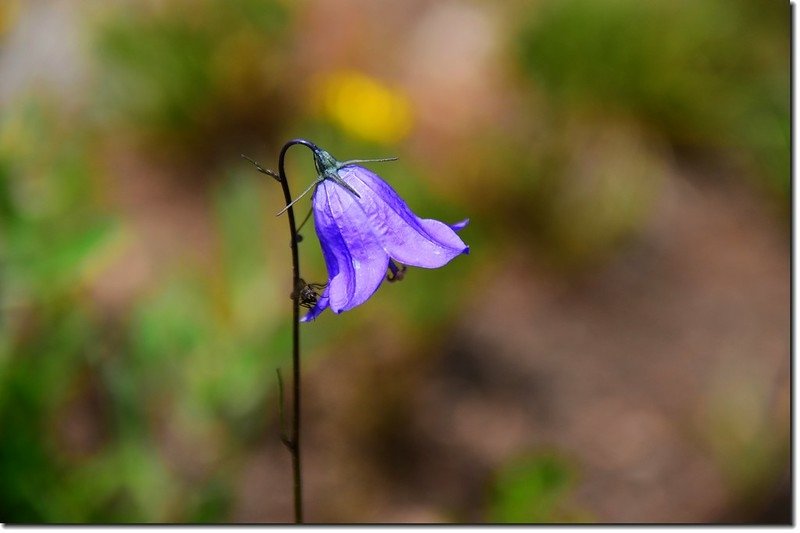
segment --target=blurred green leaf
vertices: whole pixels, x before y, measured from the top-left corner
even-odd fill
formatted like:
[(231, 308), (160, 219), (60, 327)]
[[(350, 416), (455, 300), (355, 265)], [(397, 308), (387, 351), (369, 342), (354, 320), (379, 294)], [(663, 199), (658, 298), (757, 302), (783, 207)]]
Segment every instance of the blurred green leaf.
[(489, 511), (489, 520), (493, 522), (510, 523), (551, 523), (574, 522), (580, 517), (569, 505), (569, 494), (575, 483), (574, 469), (564, 457), (551, 453), (543, 453), (511, 461), (498, 472), (493, 488)]
[(98, 108), (121, 125), (135, 126), (134, 133), (157, 143), (150, 146), (207, 155), (216, 149), (218, 141), (250, 129), (265, 137), (276, 133), (271, 124), (282, 117), (287, 107), (280, 105), (280, 77), (274, 74), (281, 65), (280, 45), (290, 14), (284, 3), (273, 0), (244, 0), (233, 3), (222, 0), (172, 1), (156, 9), (148, 9), (136, 4), (120, 5), (110, 11), (98, 24), (93, 43), (104, 77), (97, 94)]
[(733, 157), (743, 150), (764, 178), (764, 185), (785, 195), (788, 191), (789, 147), (788, 141), (789, 101), (788, 59), (789, 55), (788, 25), (775, 23), (788, 15), (786, 2), (758, 3), (764, 9), (753, 9), (752, 2), (711, 0), (700, 2), (681, 0), (583, 2), (572, 0), (544, 1), (521, 25), (517, 50), (520, 69), (561, 107), (588, 110), (599, 115), (625, 114), (661, 131), (678, 146), (725, 150)]

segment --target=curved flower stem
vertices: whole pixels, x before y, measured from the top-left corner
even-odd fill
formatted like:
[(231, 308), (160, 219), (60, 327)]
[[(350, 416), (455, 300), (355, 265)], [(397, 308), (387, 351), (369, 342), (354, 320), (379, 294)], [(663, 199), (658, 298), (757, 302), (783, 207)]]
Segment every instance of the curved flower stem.
[(301, 464), (301, 402), (300, 369), (299, 301), (296, 289), (299, 283), (300, 275), (298, 245), (298, 236), (292, 204), (292, 199), (285, 171), (285, 154), (292, 145), (303, 145), (314, 151), (317, 147), (312, 143), (303, 139), (293, 139), (285, 144), (280, 151), (278, 169), (279, 173), (278, 180), (281, 184), (287, 208), (292, 258), (293, 277), (292, 281), (293, 293), (292, 299), (293, 319), (292, 325), (293, 329), (292, 339), (293, 381), (292, 426), (291, 434), (285, 443), (292, 456), (292, 462), (294, 493), (294, 514), (296, 523), (303, 523), (303, 513)]
[(257, 162), (242, 153), (242, 157), (252, 163), (258, 171), (274, 178), (281, 184), (286, 206), (278, 215), (287, 212), (289, 225), (293, 275), (291, 296), (293, 312), (292, 352), (293, 368), (293, 385), (292, 426), (291, 435), (287, 436), (285, 432), (283, 413), (283, 384), (279, 369), (277, 373), (279, 389), (279, 406), (281, 430), (281, 440), (292, 456), (294, 511), (295, 523), (303, 523), (301, 451), (300, 442), (301, 410), (300, 363), (300, 350), (299, 321), (300, 293), (297, 289), (300, 285), (300, 276), (298, 244), (302, 238), (298, 233), (295, 220), (292, 199), (285, 171), (285, 155), (290, 147), (298, 144), (308, 147), (315, 155), (320, 148), (305, 139), (294, 139), (285, 144), (279, 153), (279, 173), (263, 167)]

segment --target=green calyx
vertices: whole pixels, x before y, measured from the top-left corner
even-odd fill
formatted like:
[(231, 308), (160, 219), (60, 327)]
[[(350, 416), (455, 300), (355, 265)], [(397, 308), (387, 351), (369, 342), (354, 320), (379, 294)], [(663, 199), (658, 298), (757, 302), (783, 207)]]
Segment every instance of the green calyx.
[(330, 179), (350, 192), (357, 198), (361, 198), (358, 192), (356, 191), (340, 177), (339, 170), (347, 166), (359, 163), (393, 161), (397, 159), (396, 157), (376, 159), (366, 159), (350, 160), (341, 162), (336, 159), (328, 152), (324, 150), (307, 140), (302, 140), (302, 144), (308, 147), (313, 151), (315, 166), (318, 176), (316, 180), (299, 196), (291, 202), (278, 213), (278, 216), (285, 212), (299, 200), (320, 183), (326, 179)]

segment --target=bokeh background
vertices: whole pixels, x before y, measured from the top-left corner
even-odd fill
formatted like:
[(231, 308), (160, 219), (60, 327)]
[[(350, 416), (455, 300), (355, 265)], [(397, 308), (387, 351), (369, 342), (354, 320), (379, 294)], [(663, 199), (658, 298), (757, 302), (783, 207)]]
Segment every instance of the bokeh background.
[[(525, 1), (255, 0), (85, 1), (1, 0), (0, 5), (0, 520), (7, 522), (278, 522), (291, 520), (290, 458), (279, 442), (276, 367), (289, 377), (291, 277), (286, 222), (273, 215), (283, 206), (279, 187), (239, 157), (242, 152), (273, 168), (282, 142), (297, 136), (309, 138), (342, 159), (398, 155), (399, 162), (372, 165), (420, 214), (452, 222), (468, 216), (473, 222), (462, 234), (473, 252), (436, 271), (411, 269), (401, 283), (385, 284), (366, 305), (303, 326), (307, 518), (329, 522), (789, 522), (789, 258), (789, 3), (776, 0), (549, 0)], [(301, 247), (304, 278), (325, 281), (324, 264), (310, 224)], [(289, 154), (289, 176), (297, 193), (314, 178), (311, 156), (300, 147)]]

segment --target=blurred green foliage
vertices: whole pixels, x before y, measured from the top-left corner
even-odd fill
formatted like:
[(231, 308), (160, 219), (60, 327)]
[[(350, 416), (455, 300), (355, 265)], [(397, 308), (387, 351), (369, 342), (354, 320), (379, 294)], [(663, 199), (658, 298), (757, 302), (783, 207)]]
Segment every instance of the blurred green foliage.
[(558, 0), (545, 2), (521, 24), (517, 52), (522, 73), (543, 89), (562, 110), (583, 110), (599, 116), (625, 114), (660, 132), (678, 147), (699, 151), (708, 148), (726, 151), (730, 157), (742, 157), (763, 176), (762, 184), (786, 201), (789, 184), (789, 44), (788, 3), (782, 2), (663, 0), (644, 2), (633, 0), (612, 0), (604, 2)]
[(739, 515), (757, 512), (768, 502), (774, 488), (770, 480), (788, 478), (785, 466), (791, 454), (787, 427), (782, 432), (770, 429), (780, 412), (777, 408), (777, 398), (770, 389), (771, 378), (762, 374), (748, 362), (720, 370), (715, 381), (708, 389), (706, 401), (697, 416), (703, 437), (713, 452), (714, 460), (727, 485), (732, 488), (736, 498), (735, 507)]
[(97, 201), (92, 185), (95, 170), (85, 148), (91, 139), (87, 131), (70, 131), (64, 122), (55, 122), (52, 118), (53, 110), (40, 103), (29, 102), (9, 113), (4, 113), (0, 123), (0, 214), (3, 218), (2, 241), (4, 277), (10, 287), (22, 294), (10, 293), (11, 305), (29, 297), (50, 300), (72, 293), (87, 269), (91, 268), (89, 253), (109, 238), (113, 228), (111, 218), (101, 209), (84, 207)]
[(289, 12), (282, 2), (274, 0), (247, 0), (232, 2), (221, 0), (177, 1), (143, 7), (135, 3), (121, 4), (112, 15), (102, 18), (94, 40), (101, 79), (97, 85), (98, 110), (123, 125), (132, 126), (137, 134), (147, 136), (154, 146), (166, 141), (171, 149), (197, 157), (199, 152), (212, 150), (218, 143), (253, 135), (267, 142), (277, 131), (272, 125), (285, 117), (287, 102), (282, 92), (281, 73), (285, 68)]
[[(540, 259), (560, 271), (587, 270), (601, 264), (641, 232), (660, 191), (667, 170), (662, 147), (629, 123), (612, 119), (604, 121), (586, 120), (577, 116), (548, 124), (547, 133), (539, 137), (521, 136), (514, 139), (491, 135), (460, 162), (459, 170), (480, 200), (472, 206), (473, 216), (496, 226), (488, 231), (504, 236), (508, 242), (535, 248)], [(488, 246), (498, 246), (497, 240), (488, 239)], [(490, 184), (486, 182), (485, 176), (493, 176)], [(523, 158), (518, 154), (531, 154)]]
[(489, 521), (503, 523), (560, 523), (581, 521), (581, 514), (569, 502), (570, 493), (576, 482), (574, 468), (571, 461), (553, 452), (544, 452), (518, 458), (510, 461), (498, 471), (493, 487), (489, 510)]
[(162, 439), (177, 431), (184, 447), (199, 440), (223, 449), (239, 447), (255, 438), (271, 415), (263, 411), (274, 382), (274, 369), (290, 350), (286, 316), (262, 302), (280, 300), (271, 264), (263, 247), (251, 245), (263, 238), (263, 185), (257, 178), (235, 179), (214, 191), (216, 220), (223, 243), (218, 273), (199, 270), (166, 272), (150, 293), (135, 303), (129, 318), (106, 314), (86, 294), (100, 272), (117, 256), (125, 231), (105, 207), (96, 182), (98, 170), (90, 158), (93, 134), (68, 128), (69, 121), (40, 103), (30, 102), (4, 115), (0, 128), (0, 158), (2, 310), (0, 325), (0, 456), (0, 514), (4, 520), (20, 522), (224, 521), (230, 500), (230, 465), (222, 464), (198, 489), (187, 475), (166, 464)]
[[(194, 150), (226, 128), (234, 128), (255, 104), (265, 110), (247, 119), (260, 126), (274, 115), (276, 82), (260, 74), (277, 55), (267, 53), (280, 35), (288, 13), (275, 2), (193, 2), (190, 10), (172, 3), (162, 12), (145, 14), (128, 6), (100, 21), (97, 40), (103, 76), (95, 92), (100, 103), (82, 112), (64, 112), (44, 98), (25, 98), (0, 115), (0, 386), (0, 472), (0, 518), (14, 522), (220, 521), (226, 519), (231, 501), (231, 470), (236, 464), (219, 463), (208, 478), (201, 463), (176, 468), (166, 457), (165, 441), (178, 439), (178, 448), (200, 440), (221, 450), (237, 448), (253, 438), (269, 418), (262, 409), (271, 388), (277, 359), (289, 352), (285, 317), (264, 313), (262, 302), (277, 298), (263, 248), (252, 244), (264, 217), (256, 180), (236, 180), (212, 192), (222, 242), (220, 277), (196, 267), (165, 271), (150, 293), (131, 303), (130, 315), (109, 314), (90, 297), (92, 286), (128, 245), (130, 232), (108, 206), (106, 179), (97, 148), (108, 129), (124, 125), (179, 150)], [(245, 61), (227, 62), (225, 54), (248, 54)], [(198, 468), (205, 479), (196, 485)], [(101, 119), (112, 114), (113, 124)]]
[(81, 296), (87, 279), (115, 237), (115, 223), (93, 196), (95, 171), (86, 148), (92, 137), (84, 131), (73, 132), (64, 121), (53, 120), (53, 108), (30, 101), (1, 116), (0, 127), (0, 270), (2, 277), (0, 336), (0, 425), (4, 430), (0, 445), (0, 469), (3, 473), (0, 500), (3, 515), (22, 521), (57, 520), (75, 516), (68, 489), (59, 483), (69, 467), (51, 430), (81, 375), (98, 355), (96, 341), (102, 338), (101, 325)]
[(676, 161), (695, 161), (712, 180), (734, 177), (752, 180), (752, 186), (771, 195), (783, 213), (788, 213), (789, 171), (789, 43), (787, 5), (781, 2), (658, 0), (648, 2), (625, 0), (596, 1), (546, 0), (533, 6), (521, 4), (508, 47), (517, 78), (525, 88), (517, 121), (483, 131), (458, 156), (455, 165), (461, 187), (454, 194), (470, 205), (473, 216), (492, 224), (491, 232), (537, 249), (537, 254), (559, 271), (584, 271), (596, 267), (640, 234), (661, 193), (665, 177), (675, 171)]

